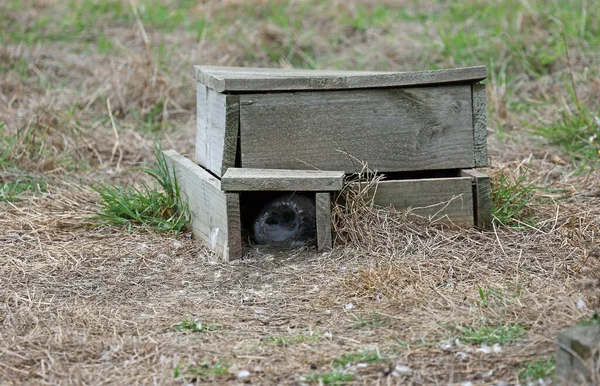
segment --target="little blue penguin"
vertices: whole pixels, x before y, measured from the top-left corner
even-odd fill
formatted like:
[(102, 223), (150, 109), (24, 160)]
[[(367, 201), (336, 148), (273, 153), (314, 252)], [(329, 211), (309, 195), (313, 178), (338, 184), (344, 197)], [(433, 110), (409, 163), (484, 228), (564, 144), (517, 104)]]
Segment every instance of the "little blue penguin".
[(285, 194), (267, 203), (255, 220), (253, 226), (254, 238), (257, 244), (268, 245), (276, 245), (295, 246), (304, 245), (312, 241), (316, 236), (315, 203), (310, 198), (299, 194)]

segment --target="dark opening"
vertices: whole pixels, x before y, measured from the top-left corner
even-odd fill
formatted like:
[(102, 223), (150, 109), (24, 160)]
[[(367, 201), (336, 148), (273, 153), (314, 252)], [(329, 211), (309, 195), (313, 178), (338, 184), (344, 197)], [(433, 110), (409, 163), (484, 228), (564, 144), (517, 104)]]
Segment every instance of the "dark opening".
[(241, 221), (242, 233), (244, 241), (254, 244), (265, 245), (294, 246), (313, 244), (316, 238), (315, 197), (314, 193), (296, 192), (278, 192), (241, 192), (240, 197)]
[(461, 177), (461, 169), (445, 169), (443, 170), (429, 170), (413, 171), (391, 172), (387, 172), (377, 173), (385, 176), (384, 180), (395, 180), (418, 179), (438, 178)]

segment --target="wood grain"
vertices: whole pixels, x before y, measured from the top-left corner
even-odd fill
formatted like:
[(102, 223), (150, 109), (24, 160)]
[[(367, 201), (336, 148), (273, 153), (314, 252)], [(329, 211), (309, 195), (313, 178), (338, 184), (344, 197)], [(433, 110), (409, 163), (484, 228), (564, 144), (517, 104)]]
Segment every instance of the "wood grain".
[(225, 191), (337, 191), (342, 189), (344, 178), (344, 171), (293, 170), (269, 169), (235, 168), (229, 168), (223, 176), (221, 180), (221, 188)]
[(227, 194), (221, 191), (221, 185), (220, 181), (202, 168), (173, 150), (169, 150), (164, 152), (169, 168), (173, 169), (177, 177), (184, 200), (188, 203), (192, 218), (191, 225), (194, 236), (205, 241), (224, 261), (241, 257), (241, 233), (239, 217), (239, 198), (237, 194)]
[(235, 95), (229, 95), (221, 94), (198, 83), (197, 90), (197, 121), (196, 144), (195, 161), (219, 177), (230, 167), (235, 166), (239, 128), (239, 97)]
[(241, 258), (243, 250), (241, 235), (241, 222), (240, 201), (240, 197), (238, 193), (225, 193), (226, 203), (228, 238), (229, 259), (232, 260)]
[(197, 95), (196, 130), (194, 162), (206, 168), (209, 166), (209, 156), (208, 133), (208, 117), (209, 113), (208, 102), (208, 88), (201, 83), (197, 83), (196, 94)]
[(492, 216), (491, 211), (492, 207), (491, 188), (490, 178), (485, 174), (476, 170), (469, 169), (467, 170), (461, 170), (461, 175), (472, 179), (473, 196), (475, 225), (481, 229), (492, 229)]
[(316, 193), (315, 197), (316, 217), (317, 239), (317, 251), (320, 252), (330, 250), (332, 249), (332, 238), (331, 215), (331, 193)]
[(356, 71), (316, 70), (280, 69), (229, 67), (195, 66), (195, 75), (197, 80), (208, 87), (219, 92), (278, 91), (307, 90), (325, 90), (390, 87), (425, 85), (479, 81), (486, 78), (487, 74), (485, 66), (411, 72), (378, 72)]
[(457, 177), (453, 178), (441, 178), (387, 181), (381, 181), (377, 186), (374, 201), (375, 205), (387, 207), (391, 205), (398, 210), (411, 209), (414, 214), (433, 220), (448, 220), (456, 225), (467, 227), (473, 227), (473, 207), (472, 186), (471, 177)]
[(474, 138), (474, 163), (476, 168), (488, 166), (487, 134), (486, 113), (486, 90), (484, 84), (472, 84), (473, 110)]
[(360, 161), (367, 162), (371, 169), (379, 171), (408, 171), (474, 167), (471, 85), (451, 85), (436, 87), (357, 90), (288, 93), (246, 94), (240, 95), (241, 166), (245, 168), (342, 170), (349, 174), (361, 170)]

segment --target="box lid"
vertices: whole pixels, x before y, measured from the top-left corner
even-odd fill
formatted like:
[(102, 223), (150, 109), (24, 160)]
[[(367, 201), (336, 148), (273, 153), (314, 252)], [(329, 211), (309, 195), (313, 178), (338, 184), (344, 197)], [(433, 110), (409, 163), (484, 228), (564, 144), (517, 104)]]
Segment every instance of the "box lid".
[(194, 66), (196, 80), (217, 92), (289, 91), (328, 90), (372, 88), (426, 85), (466, 82), (475, 82), (485, 79), (487, 75), (486, 66), (481, 66), (411, 72), (338, 71), (334, 70), (310, 70), (255, 68), (236, 67)]

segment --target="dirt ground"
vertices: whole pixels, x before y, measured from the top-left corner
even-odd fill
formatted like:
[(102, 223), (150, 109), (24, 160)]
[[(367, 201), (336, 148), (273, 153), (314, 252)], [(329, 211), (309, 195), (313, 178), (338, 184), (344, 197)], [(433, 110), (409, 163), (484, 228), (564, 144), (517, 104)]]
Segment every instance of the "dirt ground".
[[(561, 56), (546, 73), (535, 77), (513, 70), (507, 84), (493, 68), (487, 81), (490, 166), (487, 170), (497, 184), (502, 170), (512, 181), (525, 174), (527, 183), (543, 186), (521, 210), (536, 216), (535, 224), (517, 228), (497, 223), (493, 230), (449, 229), (385, 209), (367, 210), (353, 240), (338, 237), (333, 252), (319, 253), (311, 249), (284, 251), (251, 249), (243, 260), (222, 264), (206, 247), (186, 234), (160, 234), (142, 229), (99, 226), (92, 220), (101, 199), (91, 187), (98, 183), (135, 183), (146, 178), (136, 167), (153, 162), (153, 141), (186, 154), (193, 154), (195, 122), (193, 64), (386, 70), (411, 70), (481, 64), (434, 51), (425, 41), (444, 41), (433, 20), (411, 19), (383, 26), (360, 13), (382, 4), (411, 14), (422, 9), (417, 2), (305, 2), (313, 8), (305, 10), (302, 2), (284, 2), (288, 8), (277, 9), (278, 2), (206, 1), (188, 7), (181, 19), (173, 9), (187, 2), (150, 2), (146, 9), (128, 2), (102, 1), (8, 1), (0, 6), (0, 134), (0, 185), (25, 177), (43, 180), (46, 188), (21, 194), (17, 199), (0, 201), (0, 384), (116, 384), (341, 384), (466, 385), (551, 384), (551, 377), (528, 377), (536, 363), (551, 363), (556, 332), (588, 318), (600, 307), (600, 248), (595, 238), (600, 228), (600, 180), (594, 164), (578, 162), (571, 154), (530, 133), (529, 122), (556, 120), (564, 109), (575, 109), (561, 80), (567, 73), (567, 59)], [(578, 96), (582, 104), (593, 104), (600, 92), (598, 47), (572, 50), (570, 67), (579, 81)], [(214, 23), (198, 32), (184, 22), (201, 17)], [(545, 26), (525, 12), (525, 22), (542, 36)], [(444, 13), (446, 4), (427, 1), (431, 14)], [(499, 61), (507, 54), (497, 50)]]

